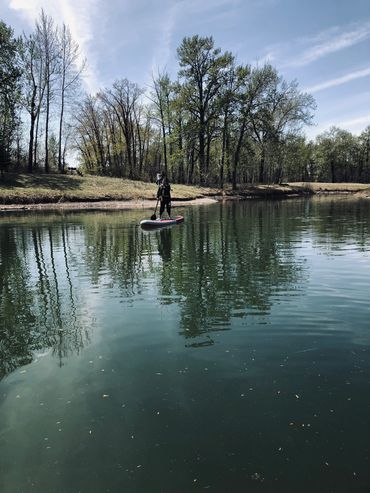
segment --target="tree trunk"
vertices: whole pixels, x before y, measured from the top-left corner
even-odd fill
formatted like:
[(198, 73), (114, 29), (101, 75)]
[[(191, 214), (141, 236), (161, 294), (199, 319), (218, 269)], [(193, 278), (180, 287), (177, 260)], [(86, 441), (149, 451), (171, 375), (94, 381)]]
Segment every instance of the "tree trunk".
[(63, 73), (62, 87), (61, 106), (61, 108), (59, 126), (59, 136), (58, 157), (58, 168), (59, 172), (63, 172), (64, 171), (64, 167), (62, 161), (62, 129), (63, 125), (64, 105), (64, 91), (65, 77)]
[(331, 175), (332, 183), (335, 183), (336, 181), (335, 171), (335, 167), (334, 160), (331, 160), (330, 164), (331, 170)]
[(239, 164), (240, 154), (244, 137), (246, 125), (246, 119), (244, 118), (241, 126), (237, 145), (234, 156), (233, 166), (232, 179), (232, 190), (236, 190), (237, 186), (237, 182), (236, 178), (237, 172), (237, 168)]
[(45, 173), (49, 173), (49, 153), (48, 138), (49, 124), (50, 102), (50, 91), (49, 84), (47, 88), (46, 105), (46, 109), (45, 130), (45, 161), (44, 163)]
[(259, 171), (259, 183), (264, 183), (265, 169), (265, 152), (264, 147), (263, 145), (261, 155)]
[(199, 134), (199, 176), (200, 184), (203, 185), (205, 184), (205, 173), (204, 175), (205, 169), (205, 134), (204, 123), (201, 123)]
[(29, 145), (28, 160), (28, 172), (31, 173), (33, 172), (33, 156), (34, 134), (35, 118), (36, 120), (35, 113), (35, 100), (36, 96), (37, 88), (38, 87), (34, 86), (32, 94), (31, 103), (31, 112), (30, 133)]
[(228, 113), (226, 109), (224, 116), (224, 122), (222, 138), (222, 142), (221, 161), (219, 177), (219, 185), (221, 189), (223, 189), (224, 183), (224, 172), (225, 162), (226, 146), (227, 126), (227, 121)]

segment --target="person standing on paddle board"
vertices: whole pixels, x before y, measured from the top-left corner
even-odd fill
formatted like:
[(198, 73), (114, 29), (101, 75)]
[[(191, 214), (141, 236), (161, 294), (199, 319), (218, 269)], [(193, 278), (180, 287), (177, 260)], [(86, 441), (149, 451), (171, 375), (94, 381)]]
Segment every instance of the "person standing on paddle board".
[(160, 219), (166, 207), (169, 219), (171, 219), (171, 188), (168, 179), (164, 173), (162, 173), (162, 178), (159, 183), (159, 187), (157, 193), (157, 199), (160, 200)]

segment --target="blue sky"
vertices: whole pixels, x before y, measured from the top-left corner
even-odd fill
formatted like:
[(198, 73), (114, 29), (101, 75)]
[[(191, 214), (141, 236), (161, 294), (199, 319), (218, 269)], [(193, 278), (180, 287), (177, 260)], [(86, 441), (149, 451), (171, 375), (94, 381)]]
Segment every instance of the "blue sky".
[(0, 18), (14, 28), (16, 34), (30, 31), (42, 8), (59, 23), (64, 22), (70, 27), (73, 37), (80, 45), (82, 57), (87, 57), (88, 67), (85, 82), (87, 90), (93, 93), (101, 88), (110, 86), (114, 80), (125, 77), (145, 88), (150, 82), (152, 73), (165, 69), (175, 78), (177, 70), (176, 50), (184, 36), (195, 34), (213, 36), (216, 46), (234, 53), (239, 63), (258, 63), (271, 62), (287, 80), (297, 79), (300, 88), (313, 94), (317, 102), (315, 126), (306, 130), (307, 136), (312, 137), (334, 124), (358, 134), (370, 123), (370, 0), (140, 0), (0, 0)]

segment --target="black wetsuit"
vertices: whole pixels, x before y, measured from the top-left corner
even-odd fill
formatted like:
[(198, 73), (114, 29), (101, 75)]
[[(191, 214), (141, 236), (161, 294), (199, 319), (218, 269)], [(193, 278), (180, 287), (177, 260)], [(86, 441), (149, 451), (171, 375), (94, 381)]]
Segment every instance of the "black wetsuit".
[(171, 217), (171, 188), (169, 183), (167, 182), (162, 182), (158, 188), (157, 197), (161, 201), (160, 206), (160, 217), (161, 217), (166, 207), (166, 209), (169, 217)]

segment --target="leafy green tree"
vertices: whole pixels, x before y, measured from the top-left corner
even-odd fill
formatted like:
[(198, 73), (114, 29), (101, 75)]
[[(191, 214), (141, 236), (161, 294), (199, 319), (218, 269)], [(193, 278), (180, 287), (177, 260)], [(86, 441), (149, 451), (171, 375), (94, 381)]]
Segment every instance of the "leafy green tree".
[(18, 122), (17, 115), (17, 111), (19, 103), (21, 70), (20, 61), (20, 50), (21, 44), (19, 39), (14, 38), (13, 30), (2, 21), (0, 21), (0, 167), (2, 171), (11, 161), (11, 148), (15, 135)]
[(273, 170), (271, 164), (269, 170), (266, 169), (266, 159), (268, 150), (271, 146), (275, 147), (282, 142), (286, 133), (292, 133), (299, 132), (303, 125), (310, 124), (313, 117), (312, 111), (315, 109), (315, 102), (312, 96), (308, 94), (300, 92), (296, 81), (288, 82), (284, 80), (272, 66), (266, 65), (263, 70), (263, 89), (259, 94), (255, 108), (251, 113), (251, 121), (252, 135), (260, 150), (259, 181), (261, 183), (268, 181), (279, 181), (281, 174), (281, 169)]
[(358, 170), (358, 164), (360, 152), (357, 140), (350, 132), (341, 129), (337, 127), (331, 127), (329, 130), (319, 135), (316, 140), (316, 149), (318, 160), (320, 164), (320, 171), (318, 177), (319, 181), (343, 182), (352, 181), (357, 178)]
[(182, 90), (184, 97), (184, 102), (187, 109), (192, 115), (196, 124), (198, 144), (199, 178), (201, 184), (205, 183), (206, 163), (207, 158), (206, 153), (206, 140), (207, 128), (219, 115), (220, 109), (219, 98), (229, 70), (233, 61), (233, 57), (230, 52), (221, 53), (221, 48), (214, 48), (214, 42), (212, 37), (208, 37), (202, 38), (197, 35), (190, 38), (185, 37), (182, 42), (177, 51), (180, 67), (179, 75), (183, 82)]
[(358, 181), (367, 183), (370, 182), (370, 126), (368, 126), (360, 135), (358, 139), (359, 151), (358, 176)]

